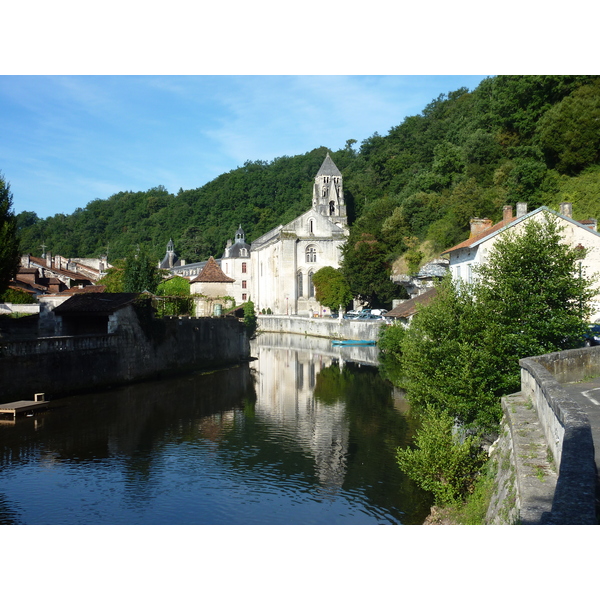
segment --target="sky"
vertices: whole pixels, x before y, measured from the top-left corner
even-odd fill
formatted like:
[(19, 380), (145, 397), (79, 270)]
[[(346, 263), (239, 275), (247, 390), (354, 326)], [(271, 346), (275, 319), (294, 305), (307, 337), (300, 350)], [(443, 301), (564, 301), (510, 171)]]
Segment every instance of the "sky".
[(120, 191), (144, 191), (162, 184), (170, 193), (199, 187), (220, 175), (243, 165), (246, 160), (272, 160), (283, 155), (294, 156), (324, 145), (333, 151), (343, 148), (349, 139), (357, 140), (356, 146), (376, 132), (383, 135), (407, 117), (420, 113), (427, 104), (440, 95), (464, 87), (474, 90), (485, 75), (444, 76), (266, 75), (0, 75), (0, 170), (12, 188), (14, 212), (31, 211), (44, 218), (59, 213), (69, 214), (96, 199), (105, 199)]

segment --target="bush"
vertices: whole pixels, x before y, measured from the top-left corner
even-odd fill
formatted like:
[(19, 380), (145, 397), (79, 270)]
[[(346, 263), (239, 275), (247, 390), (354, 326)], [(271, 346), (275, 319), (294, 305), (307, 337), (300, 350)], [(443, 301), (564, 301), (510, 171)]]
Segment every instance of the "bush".
[(402, 344), (405, 337), (406, 328), (401, 323), (397, 322), (392, 325), (381, 327), (379, 331), (378, 346), (381, 352), (392, 357), (399, 361), (402, 354)]
[(400, 468), (424, 490), (433, 493), (437, 505), (453, 504), (465, 498), (472, 490), (479, 473), (487, 458), (479, 448), (475, 438), (466, 435), (462, 441), (454, 426), (454, 419), (447, 412), (437, 413), (429, 406), (424, 412), (421, 426), (415, 435), (416, 448), (398, 448), (396, 456)]
[(5, 294), (0, 294), (0, 301), (7, 302), (15, 304), (28, 304), (37, 303), (37, 299), (32, 295), (20, 290), (11, 289), (9, 288), (3, 293)]

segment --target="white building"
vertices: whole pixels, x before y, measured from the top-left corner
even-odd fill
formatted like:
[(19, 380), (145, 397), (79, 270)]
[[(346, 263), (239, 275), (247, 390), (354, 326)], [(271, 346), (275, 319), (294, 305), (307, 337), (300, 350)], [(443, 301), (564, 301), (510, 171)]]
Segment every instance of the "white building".
[[(561, 203), (560, 214), (544, 206), (527, 213), (527, 203), (517, 203), (517, 216), (513, 218), (511, 206), (504, 206), (503, 220), (494, 225), (488, 219), (471, 219), (471, 235), (468, 239), (444, 252), (449, 255), (449, 266), (453, 279), (472, 282), (476, 271), (476, 267), (486, 261), (487, 256), (497, 240), (507, 231), (520, 232), (529, 219), (543, 219), (545, 213), (550, 213), (560, 219), (564, 243), (572, 247), (581, 246), (587, 250), (587, 255), (581, 262), (582, 271), (589, 277), (600, 273), (600, 235), (596, 230), (596, 220), (576, 221), (572, 219), (572, 203)], [(600, 320), (600, 294), (593, 299), (591, 321)]]
[(341, 249), (349, 234), (343, 191), (343, 177), (328, 154), (314, 179), (312, 208), (286, 225), (281, 225), (255, 240), (251, 246), (252, 291), (251, 298), (258, 312), (269, 309), (275, 314), (322, 315), (330, 313), (316, 301), (312, 278), (315, 272), (328, 265), (338, 269), (342, 260)]

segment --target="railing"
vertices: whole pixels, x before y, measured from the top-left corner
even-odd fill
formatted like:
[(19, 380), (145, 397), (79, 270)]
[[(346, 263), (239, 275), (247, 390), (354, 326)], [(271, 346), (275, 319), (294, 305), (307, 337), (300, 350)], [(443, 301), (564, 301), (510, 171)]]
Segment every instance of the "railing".
[(107, 334), (106, 335), (66, 336), (39, 338), (32, 340), (20, 340), (4, 342), (0, 342), (0, 356), (24, 356), (37, 355), (61, 352), (68, 352), (109, 348), (116, 348), (118, 345), (118, 336), (114, 334)]

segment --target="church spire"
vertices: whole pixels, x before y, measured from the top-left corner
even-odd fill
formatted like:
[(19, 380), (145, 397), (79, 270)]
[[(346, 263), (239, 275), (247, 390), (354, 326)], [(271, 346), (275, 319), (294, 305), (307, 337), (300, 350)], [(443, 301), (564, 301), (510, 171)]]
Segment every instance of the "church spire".
[(313, 188), (313, 209), (322, 214), (329, 217), (333, 222), (343, 226), (347, 225), (346, 207), (344, 202), (343, 187), (343, 178), (341, 173), (331, 158), (328, 152), (315, 178), (315, 182)]

